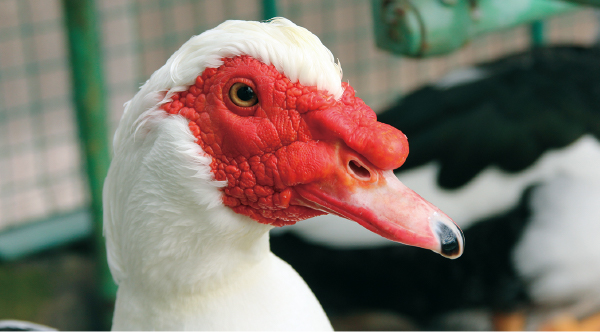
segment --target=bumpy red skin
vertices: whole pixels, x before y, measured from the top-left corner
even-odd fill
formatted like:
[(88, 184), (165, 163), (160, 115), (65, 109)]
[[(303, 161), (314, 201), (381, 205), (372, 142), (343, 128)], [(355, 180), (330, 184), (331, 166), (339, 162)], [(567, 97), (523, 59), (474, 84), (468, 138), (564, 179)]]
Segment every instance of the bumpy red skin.
[[(260, 222), (277, 226), (286, 225), (325, 213), (303, 206), (293, 204), (298, 196), (293, 186), (323, 180), (335, 166), (335, 143), (341, 143), (365, 157), (375, 166), (384, 170), (395, 169), (403, 164), (408, 153), (408, 145), (405, 135), (393, 127), (377, 122), (375, 113), (360, 99), (355, 97), (353, 88), (343, 82), (344, 94), (339, 102), (325, 91), (292, 82), (271, 65), (267, 65), (249, 56), (238, 56), (225, 59), (222, 67), (206, 69), (188, 90), (173, 96), (173, 101), (162, 106), (168, 113), (182, 115), (189, 120), (189, 128), (204, 151), (214, 159), (211, 165), (216, 180), (227, 180), (227, 185), (223, 190), (223, 202), (236, 212), (250, 217)], [(229, 88), (236, 82), (245, 82), (257, 93), (259, 102), (254, 107), (239, 107), (229, 99)]]

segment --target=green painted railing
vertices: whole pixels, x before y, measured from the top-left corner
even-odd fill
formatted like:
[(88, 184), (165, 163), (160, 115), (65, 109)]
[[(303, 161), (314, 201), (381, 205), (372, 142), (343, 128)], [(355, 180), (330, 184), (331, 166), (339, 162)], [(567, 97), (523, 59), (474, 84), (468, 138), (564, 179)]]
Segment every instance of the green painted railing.
[[(376, 39), (377, 47), (405, 56), (418, 57), (446, 54), (458, 49), (474, 37), (487, 33), (541, 20), (554, 15), (565, 13), (578, 9), (579, 5), (559, 0), (397, 0), (372, 0)], [(538, 29), (539, 37), (543, 37), (542, 30)]]

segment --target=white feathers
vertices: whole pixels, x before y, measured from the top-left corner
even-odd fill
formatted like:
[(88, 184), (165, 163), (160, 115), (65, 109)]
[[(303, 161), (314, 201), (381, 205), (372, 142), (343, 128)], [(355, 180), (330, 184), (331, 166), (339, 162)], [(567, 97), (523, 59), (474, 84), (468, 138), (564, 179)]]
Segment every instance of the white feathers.
[[(113, 276), (118, 282), (124, 279), (134, 271), (147, 271), (149, 267), (140, 258), (147, 246), (177, 246), (177, 241), (184, 241), (191, 233), (199, 231), (207, 225), (191, 221), (199, 212), (206, 210), (205, 214), (210, 215), (209, 209), (218, 206), (224, 208), (221, 202), (221, 193), (217, 188), (226, 184), (215, 180), (209, 168), (211, 160), (196, 143), (187, 125), (187, 121), (180, 116), (161, 119), (160, 124), (150, 130), (142, 141), (135, 141), (130, 138), (120, 152), (115, 154), (105, 183), (104, 194), (104, 209), (105, 213), (104, 226), (109, 263)], [(164, 235), (177, 229), (181, 230), (181, 237), (172, 239)]]
[(452, 71), (448, 74), (443, 77), (433, 85), (437, 88), (443, 90), (449, 89), (453, 87), (463, 85), (469, 83), (475, 82), (484, 79), (490, 75), (486, 70), (476, 67), (468, 67), (461, 69)]
[(178, 85), (189, 84), (206, 68), (216, 68), (222, 64), (222, 58), (228, 58), (243, 54), (251, 56), (267, 64), (273, 64), (279, 72), (284, 73), (293, 82), (299, 81), (303, 85), (316, 87), (328, 91), (336, 98), (340, 98), (342, 93), (341, 82), (341, 67), (335, 63), (333, 55), (320, 41), (314, 34), (284, 18), (276, 18), (265, 23), (246, 21), (226, 21), (215, 28), (192, 38), (177, 51), (166, 64), (170, 70), (171, 81)]
[(569, 303), (589, 303), (600, 307), (600, 215), (599, 211), (600, 193), (600, 181), (563, 176), (547, 182), (534, 190), (530, 206), (532, 210), (532, 220), (516, 248), (514, 258), (517, 270), (528, 282), (530, 286), (529, 292), (535, 302), (547, 305), (563, 305)]

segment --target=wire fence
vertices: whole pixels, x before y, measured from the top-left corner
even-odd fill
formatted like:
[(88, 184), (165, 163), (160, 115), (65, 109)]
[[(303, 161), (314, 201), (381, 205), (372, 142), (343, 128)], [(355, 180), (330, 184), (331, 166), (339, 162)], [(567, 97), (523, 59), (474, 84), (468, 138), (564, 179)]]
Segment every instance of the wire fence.
[[(74, 115), (62, 9), (60, 0), (0, 0), (0, 230), (41, 220), (50, 216), (82, 208), (88, 204), (89, 197), (83, 172)], [(363, 99), (377, 111), (405, 93), (439, 78), (452, 69), (501, 57), (530, 47), (529, 27), (521, 27), (493, 34), (474, 40), (459, 51), (447, 56), (418, 60), (397, 57), (375, 48), (370, 0), (279, 0), (278, 5), (279, 14), (314, 32), (342, 63), (345, 81), (349, 81)], [(103, 53), (111, 132), (115, 129), (123, 110), (122, 105), (133, 96), (141, 84), (187, 39), (228, 19), (258, 20), (262, 18), (261, 1), (225, 0), (98, 0), (97, 4), (103, 42)], [(591, 9), (586, 10), (548, 20), (546, 33), (549, 43), (591, 44), (596, 38), (599, 23)]]
[(80, 166), (74, 117), (70, 101), (70, 85), (61, 7), (59, 1), (0, 1), (0, 228), (41, 218), (62, 211), (72, 210), (83, 204), (87, 198)]

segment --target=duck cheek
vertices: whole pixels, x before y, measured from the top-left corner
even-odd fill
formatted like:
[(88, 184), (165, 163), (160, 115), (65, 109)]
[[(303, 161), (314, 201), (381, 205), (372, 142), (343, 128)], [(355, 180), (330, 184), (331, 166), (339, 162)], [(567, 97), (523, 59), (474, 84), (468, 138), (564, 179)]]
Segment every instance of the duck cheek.
[(339, 164), (338, 157), (339, 144), (331, 144), (331, 142), (321, 141), (310, 141), (308, 142), (295, 142), (285, 147), (280, 149), (276, 153), (277, 161), (277, 166), (282, 184), (287, 187), (291, 187), (300, 184), (305, 184), (320, 180), (329, 176), (334, 173)]

